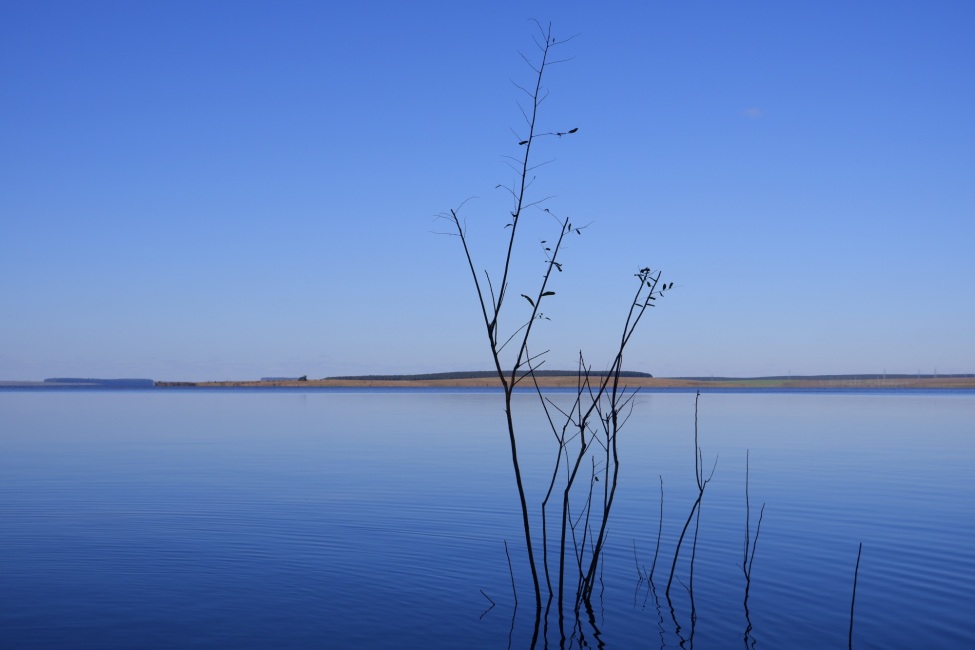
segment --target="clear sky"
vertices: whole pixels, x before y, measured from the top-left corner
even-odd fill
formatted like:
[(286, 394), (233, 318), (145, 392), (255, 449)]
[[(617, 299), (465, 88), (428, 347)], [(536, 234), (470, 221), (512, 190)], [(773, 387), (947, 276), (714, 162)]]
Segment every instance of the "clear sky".
[[(634, 339), (625, 367), (665, 376), (975, 371), (975, 3), (967, 1), (625, 2), (160, 2), (1, 1), (0, 9), (0, 380), (79, 376), (198, 380), (488, 369), (490, 362), (471, 282), (458, 241), (435, 215), (462, 204), (479, 268), (498, 270), (508, 199), (495, 185), (513, 180), (503, 156), (518, 155), (523, 123), (513, 82), (530, 83), (531, 73), (517, 53), (533, 54), (534, 18), (551, 23), (569, 61), (550, 68), (542, 129), (580, 128), (574, 137), (544, 141), (534, 193), (551, 211), (590, 227), (568, 247), (534, 348), (551, 348), (547, 368), (572, 368), (581, 348), (595, 368), (607, 366), (640, 266), (659, 268), (675, 285)], [(537, 232), (528, 228), (512, 294), (533, 290), (542, 268)], [(527, 303), (512, 306), (511, 325), (527, 315)], [(548, 223), (543, 212), (533, 212), (536, 228)]]

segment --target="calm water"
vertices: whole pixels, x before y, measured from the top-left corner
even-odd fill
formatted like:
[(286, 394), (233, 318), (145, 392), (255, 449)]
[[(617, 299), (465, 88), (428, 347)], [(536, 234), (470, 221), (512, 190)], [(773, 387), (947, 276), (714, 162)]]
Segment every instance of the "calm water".
[[(499, 393), (471, 391), (241, 390), (0, 390), (0, 648), (236, 647), (525, 648), (532, 639), (534, 613)], [(694, 637), (687, 591), (676, 587), (673, 612), (661, 595), (678, 535), (693, 501), (693, 392), (643, 393), (621, 441), (622, 475), (596, 610), (576, 628), (589, 646), (731, 648), (745, 643), (743, 556), (745, 453), (750, 449), (752, 526), (762, 502), (767, 503), (751, 580), (749, 644), (757, 648), (846, 648), (857, 547), (864, 543), (857, 588), (853, 643), (856, 648), (975, 648), (975, 392), (717, 392), (701, 396), (700, 431), (705, 464), (718, 463), (704, 499), (694, 572)], [(537, 503), (554, 457), (533, 395), (518, 396), (530, 501)], [(637, 567), (652, 564), (660, 509), (660, 476), (664, 486), (664, 528), (654, 590), (638, 579)], [(522, 605), (515, 610), (503, 541), (508, 540)], [(547, 647), (559, 647), (558, 632), (550, 625)], [(677, 575), (686, 585), (689, 569), (681, 562)]]

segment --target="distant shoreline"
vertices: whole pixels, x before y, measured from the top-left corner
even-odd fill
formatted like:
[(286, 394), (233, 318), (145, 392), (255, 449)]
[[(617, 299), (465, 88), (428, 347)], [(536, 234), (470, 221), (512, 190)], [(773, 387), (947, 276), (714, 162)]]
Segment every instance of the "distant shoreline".
[[(844, 388), (883, 389), (919, 388), (937, 389), (956, 388), (975, 389), (975, 377), (969, 377), (871, 378), (788, 379), (771, 378), (749, 379), (745, 378), (701, 379), (634, 377), (621, 378), (621, 384), (631, 388), (740, 388), (813, 389)], [(483, 387), (496, 388), (501, 386), (496, 378), (478, 377), (459, 379), (424, 379), (418, 380), (344, 379), (244, 381), (156, 382), (157, 387), (220, 388), (279, 388), (283, 387), (306, 388), (351, 387), (414, 388), (468, 388)], [(574, 388), (577, 384), (577, 376), (539, 377), (538, 382), (542, 388)], [(524, 380), (519, 385), (527, 388), (533, 385), (529, 380)]]
[[(500, 383), (494, 373), (480, 372), (442, 373), (428, 375), (378, 375), (354, 377), (334, 377), (318, 379), (271, 377), (256, 380), (188, 381), (154, 381), (150, 379), (125, 380), (119, 379), (50, 379), (43, 381), (0, 381), (0, 388), (107, 389), (184, 388), (383, 388), (398, 389), (421, 388), (500, 388)], [(975, 389), (975, 374), (946, 375), (846, 375), (757, 377), (747, 378), (721, 377), (653, 377), (646, 373), (630, 373), (620, 378), (621, 385), (631, 388), (690, 389), (724, 388), (743, 389), (905, 389)], [(576, 388), (578, 377), (572, 372), (550, 371), (536, 378), (540, 387), (547, 388)], [(533, 385), (530, 379), (522, 379), (517, 386), (530, 389)], [(598, 383), (602, 376), (595, 374), (589, 378), (592, 384)]]

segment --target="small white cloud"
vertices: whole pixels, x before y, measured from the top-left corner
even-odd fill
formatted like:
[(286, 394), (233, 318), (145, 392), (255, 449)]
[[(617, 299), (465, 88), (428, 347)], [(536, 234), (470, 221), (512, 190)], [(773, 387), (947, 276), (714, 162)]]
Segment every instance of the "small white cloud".
[(763, 109), (751, 107), (743, 110), (741, 114), (745, 117), (751, 119), (759, 119), (765, 116), (765, 112)]

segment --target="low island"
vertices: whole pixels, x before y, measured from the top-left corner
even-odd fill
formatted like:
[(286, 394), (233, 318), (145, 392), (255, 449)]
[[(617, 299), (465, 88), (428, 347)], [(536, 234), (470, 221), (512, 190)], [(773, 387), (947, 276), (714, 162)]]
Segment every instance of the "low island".
[[(721, 377), (657, 377), (641, 372), (624, 372), (619, 383), (631, 388), (784, 388), (807, 389), (864, 388), (876, 389), (893, 388), (975, 388), (975, 374), (951, 375), (923, 375), (925, 374), (782, 376), (747, 378)], [(292, 378), (275, 377), (258, 380), (236, 380), (185, 382), (155, 382), (158, 387), (268, 388), (273, 387), (387, 387), (395, 388), (430, 387), (456, 388), (461, 387), (499, 387), (500, 383), (495, 373), (488, 371), (473, 371), (411, 375), (375, 375), (331, 377), (312, 379), (306, 377)], [(578, 386), (578, 375), (572, 371), (539, 371), (536, 376), (539, 385), (546, 388), (572, 388)], [(526, 377), (520, 384), (526, 387), (532, 386), (531, 379)], [(596, 382), (599, 375), (594, 373), (591, 381)]]

